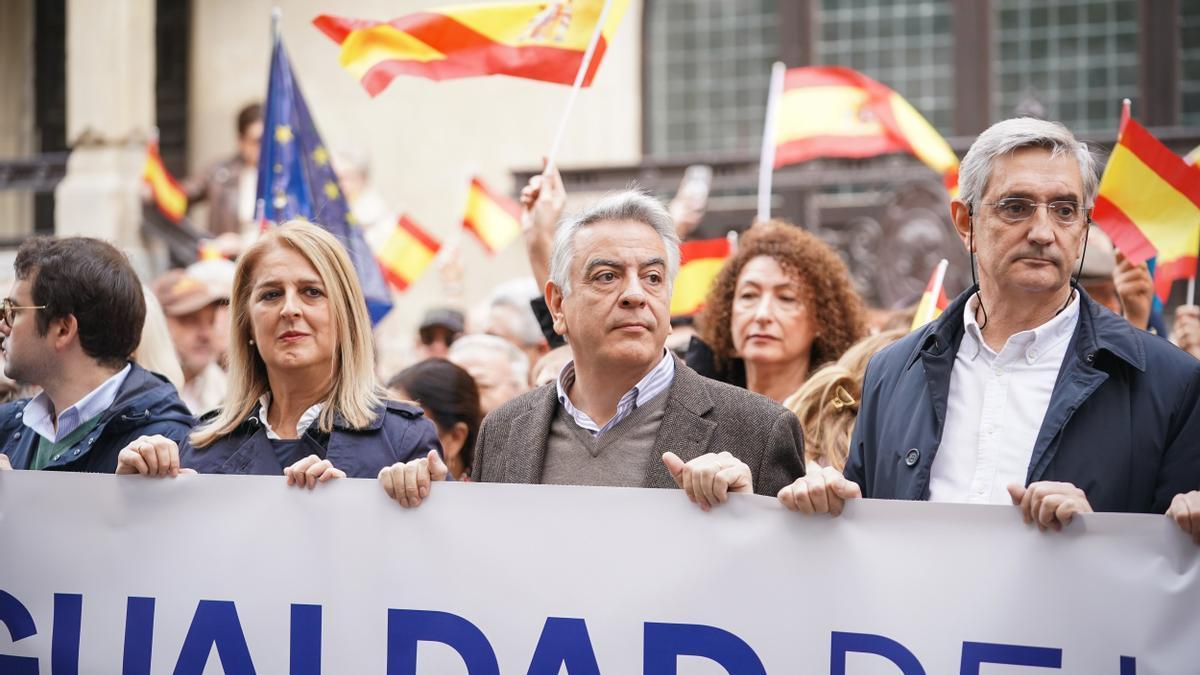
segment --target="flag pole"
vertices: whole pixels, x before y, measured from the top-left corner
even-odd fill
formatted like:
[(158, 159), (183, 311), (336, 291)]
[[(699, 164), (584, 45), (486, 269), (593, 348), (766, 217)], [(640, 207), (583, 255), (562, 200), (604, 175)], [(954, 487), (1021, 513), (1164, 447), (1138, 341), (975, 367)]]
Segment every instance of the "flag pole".
[(775, 135), (778, 100), (782, 90), (785, 68), (784, 62), (775, 62), (772, 67), (769, 86), (760, 157), (757, 220), (763, 222), (769, 220), (771, 202), (772, 182), (775, 158)]
[(594, 52), (600, 38), (612, 4), (612, 0), (605, 0), (596, 25), (588, 45), (584, 53), (582, 60), (553, 140), (550, 151), (547, 157), (547, 168), (555, 166), (557, 157), (573, 107), (593, 58)]

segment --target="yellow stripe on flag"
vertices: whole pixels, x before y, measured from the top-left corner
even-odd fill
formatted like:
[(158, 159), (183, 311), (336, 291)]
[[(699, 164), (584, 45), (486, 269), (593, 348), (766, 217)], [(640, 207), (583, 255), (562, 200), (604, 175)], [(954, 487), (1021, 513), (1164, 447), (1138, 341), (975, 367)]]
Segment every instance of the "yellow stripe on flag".
[(509, 211), (499, 204), (476, 183), (472, 182), (469, 192), (463, 224), (472, 230), (490, 252), (496, 252), (504, 248), (514, 240), (521, 232), (520, 223)]
[(1134, 153), (1119, 143), (1112, 152), (1098, 191), (1138, 226), (1158, 251), (1159, 260), (1168, 260), (1195, 254), (1200, 248), (1200, 229), (1191, 226), (1200, 222), (1200, 208), (1163, 179)]
[(868, 101), (868, 93), (861, 88), (850, 86), (830, 86), (826, 87), (806, 87), (785, 92), (781, 95), (776, 134), (776, 144), (783, 144), (793, 140), (815, 136), (878, 136), (885, 133), (882, 123), (870, 115), (854, 114)]
[(890, 100), (893, 113), (902, 135), (907, 139), (915, 156), (940, 174), (944, 174), (958, 167), (959, 161), (956, 155), (947, 142), (927, 120), (908, 102), (897, 94), (893, 93)]
[(687, 263), (681, 267), (676, 277), (671, 301), (670, 312), (671, 316), (684, 316), (692, 314), (699, 310), (704, 303), (713, 281), (725, 263), (724, 258), (704, 258)]
[[(521, 2), (458, 6), (434, 11), (452, 19), (496, 42), (516, 47), (537, 44), (570, 50), (584, 51), (587, 47), (604, 5), (604, 0), (576, 0), (561, 4), (562, 11), (569, 12), (563, 17), (569, 17), (566, 30), (559, 35), (556, 31), (548, 31), (555, 36), (552, 40), (537, 40), (530, 37), (530, 25), (540, 19), (556, 23), (560, 19), (553, 14), (555, 4), (548, 2)], [(630, 0), (614, 0), (601, 33), (607, 40), (611, 40)]]
[(446, 59), (445, 55), (406, 32), (400, 31), (388, 24), (380, 24), (367, 29), (354, 31), (344, 41), (338, 63), (360, 80), (372, 66), (381, 61), (400, 58), (423, 63)]

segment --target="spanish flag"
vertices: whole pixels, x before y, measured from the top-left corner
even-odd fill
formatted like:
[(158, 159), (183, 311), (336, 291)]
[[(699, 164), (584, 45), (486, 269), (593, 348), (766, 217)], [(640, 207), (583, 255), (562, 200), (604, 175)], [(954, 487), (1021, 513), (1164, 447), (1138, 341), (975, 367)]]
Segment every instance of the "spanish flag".
[[(438, 80), (487, 75), (504, 75), (572, 85), (605, 5), (604, 0), (544, 0), (467, 5), (419, 12), (384, 22), (319, 15), (312, 23), (341, 46), (339, 64), (357, 78), (371, 96), (377, 95), (398, 75), (413, 75)], [(590, 85), (630, 0), (613, 0), (582, 86)]]
[(1165, 302), (1174, 280), (1195, 278), (1198, 251), (1200, 247), (1200, 168), (1188, 165), (1127, 114), (1123, 114), (1118, 139), (1101, 180), (1092, 217), (1129, 261), (1136, 264), (1157, 256), (1156, 275), (1156, 294)]
[(172, 222), (177, 223), (186, 215), (188, 204), (187, 196), (176, 180), (169, 173), (162, 162), (157, 141), (151, 141), (148, 145), (146, 157), (143, 168), (143, 180), (150, 188), (155, 202), (160, 212)]
[(852, 69), (833, 66), (792, 68), (786, 72), (777, 114), (775, 168), (822, 157), (862, 158), (900, 152), (913, 154), (940, 175), (952, 196), (957, 194), (958, 158), (945, 140), (913, 106), (890, 88)]
[(440, 243), (405, 214), (400, 217), (394, 230), (375, 254), (380, 264), (386, 279), (398, 290), (403, 291), (420, 277), (432, 262), (440, 248)]
[(516, 202), (489, 188), (477, 176), (471, 180), (462, 226), (474, 234), (489, 253), (495, 253), (510, 244), (521, 233), (520, 208)]
[(728, 238), (723, 237), (718, 239), (700, 240), (684, 242), (680, 247), (680, 268), (675, 281), (671, 302), (670, 311), (672, 317), (693, 316), (701, 309), (714, 280), (732, 251), (732, 246)]
[(934, 270), (918, 305), (910, 331), (915, 330), (934, 320), (940, 316), (949, 304), (949, 300), (944, 288), (944, 282), (946, 271), (948, 267), (948, 260), (942, 259)]

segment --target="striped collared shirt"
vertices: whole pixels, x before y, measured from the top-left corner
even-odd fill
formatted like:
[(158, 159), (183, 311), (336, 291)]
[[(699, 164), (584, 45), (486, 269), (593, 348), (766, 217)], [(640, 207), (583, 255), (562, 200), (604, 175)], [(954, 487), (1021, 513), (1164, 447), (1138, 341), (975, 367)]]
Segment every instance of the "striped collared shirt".
[(112, 376), (73, 405), (55, 415), (52, 403), (45, 392), (40, 393), (29, 402), (23, 410), (23, 424), (51, 443), (55, 443), (65, 438), (87, 421), (107, 411), (114, 403), (121, 387), (131, 371), (131, 365), (127, 364), (124, 368)]
[(603, 427), (599, 427), (586, 413), (576, 408), (571, 402), (567, 394), (575, 381), (575, 369), (573, 360), (566, 364), (556, 381), (558, 400), (565, 410), (579, 427), (598, 436), (608, 431), (635, 410), (639, 405), (644, 404), (667, 390), (672, 383), (675, 373), (675, 365), (673, 356), (667, 352), (657, 365), (626, 393), (622, 397), (618, 403), (616, 414)]

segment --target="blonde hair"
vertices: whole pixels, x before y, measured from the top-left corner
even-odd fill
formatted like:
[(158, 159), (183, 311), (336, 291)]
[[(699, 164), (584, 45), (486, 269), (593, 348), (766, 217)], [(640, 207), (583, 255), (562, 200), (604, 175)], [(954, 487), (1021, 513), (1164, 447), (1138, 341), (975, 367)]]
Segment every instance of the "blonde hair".
[(179, 391), (183, 388), (185, 377), (175, 347), (172, 342), (164, 312), (154, 293), (143, 284), (143, 293), (146, 305), (146, 314), (139, 345), (132, 356), (132, 360), (147, 370), (164, 375)]
[(806, 461), (833, 467), (839, 471), (843, 469), (848, 455), (850, 442), (860, 403), (863, 381), (868, 362), (875, 353), (907, 334), (905, 330), (889, 330), (863, 339), (851, 346), (837, 361), (830, 363), (813, 373), (797, 391), (783, 402), (784, 406), (796, 414), (804, 431)]
[(194, 430), (189, 438), (195, 447), (204, 447), (237, 428), (253, 410), (259, 399), (269, 388), (266, 364), (250, 342), (254, 334), (249, 309), (256, 265), (265, 254), (277, 247), (289, 247), (305, 258), (317, 272), (325, 287), (332, 325), (337, 335), (330, 372), (330, 389), (323, 402), (324, 408), (318, 420), (318, 428), (325, 433), (331, 432), (335, 414), (340, 414), (351, 427), (363, 428), (376, 418), (377, 410), (386, 394), (375, 378), (373, 340), (365, 300), (352, 263), (341, 243), (324, 229), (304, 221), (290, 221), (265, 233), (241, 255), (236, 268), (231, 295), (228, 386), (223, 406), (212, 421)]

